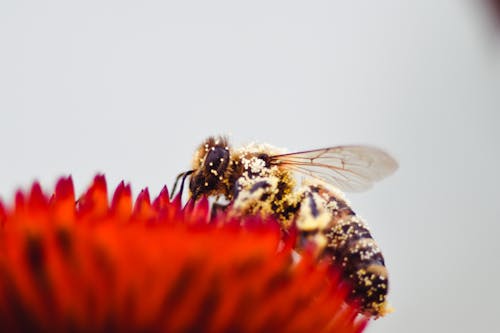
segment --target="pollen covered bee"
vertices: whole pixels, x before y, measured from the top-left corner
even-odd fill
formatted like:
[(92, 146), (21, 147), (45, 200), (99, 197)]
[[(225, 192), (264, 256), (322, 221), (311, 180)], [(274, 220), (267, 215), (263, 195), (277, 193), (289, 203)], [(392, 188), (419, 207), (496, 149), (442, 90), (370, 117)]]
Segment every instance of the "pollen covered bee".
[[(367, 146), (340, 146), (293, 153), (286, 153), (266, 144), (252, 144), (236, 149), (231, 148), (225, 137), (210, 137), (195, 151), (191, 170), (180, 174), (176, 179), (190, 177), (189, 185), (190, 199), (196, 200), (203, 196), (225, 197), (229, 202), (230, 214), (244, 216), (257, 214), (270, 215), (276, 218), (285, 232), (295, 227), (298, 232), (296, 250), (312, 249), (319, 259), (326, 260), (343, 268), (343, 278), (352, 284), (352, 293), (346, 301), (358, 303), (363, 314), (379, 317), (389, 312), (387, 303), (388, 275), (382, 254), (364, 221), (354, 213), (341, 191), (362, 191), (371, 187), (373, 183), (393, 173), (397, 168), (397, 163), (391, 156), (378, 148)], [(307, 176), (300, 186), (296, 186), (294, 171)]]

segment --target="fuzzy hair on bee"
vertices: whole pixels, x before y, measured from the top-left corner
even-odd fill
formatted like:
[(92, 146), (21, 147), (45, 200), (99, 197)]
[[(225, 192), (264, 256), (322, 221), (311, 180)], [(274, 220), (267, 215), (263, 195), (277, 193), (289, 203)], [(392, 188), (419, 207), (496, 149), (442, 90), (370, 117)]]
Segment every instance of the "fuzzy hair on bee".
[[(261, 215), (272, 216), (279, 221), (284, 232), (296, 227), (297, 233), (296, 251), (312, 248), (318, 260), (325, 260), (342, 269), (344, 279), (352, 285), (352, 292), (346, 301), (359, 304), (362, 313), (378, 318), (391, 311), (387, 301), (389, 283), (383, 255), (365, 223), (351, 208), (342, 191), (361, 191), (367, 189), (396, 170), (398, 164), (392, 157), (380, 149), (369, 146), (339, 146), (293, 153), (288, 153), (266, 144), (251, 144), (234, 150), (225, 137), (210, 137), (198, 147), (193, 156), (192, 170), (181, 174), (185, 177), (190, 173), (189, 189), (191, 201), (204, 196), (225, 197), (229, 202), (230, 214), (238, 216)], [(293, 173), (302, 173), (306, 176), (301, 185), (297, 186)]]

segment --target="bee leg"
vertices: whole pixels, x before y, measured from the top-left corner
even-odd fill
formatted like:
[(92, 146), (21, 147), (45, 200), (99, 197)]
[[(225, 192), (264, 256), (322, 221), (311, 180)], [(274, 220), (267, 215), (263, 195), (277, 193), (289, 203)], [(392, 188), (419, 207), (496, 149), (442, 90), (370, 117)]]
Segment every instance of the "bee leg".
[(266, 216), (270, 216), (274, 214), (274, 210), (272, 209), (272, 205), (277, 186), (279, 180), (274, 177), (258, 177), (247, 180), (244, 185), (239, 185), (234, 199), (232, 203), (232, 213), (236, 216), (261, 215)]
[(324, 251), (328, 244), (328, 240), (325, 235), (324, 231), (331, 219), (331, 216), (325, 208), (321, 198), (316, 194), (311, 191), (306, 190), (301, 193), (300, 198), (300, 207), (295, 222), (298, 232), (298, 239), (297, 243), (299, 251), (310, 251), (316, 258), (320, 259), (323, 255)]
[(226, 210), (229, 205), (230, 204), (223, 204), (216, 202), (215, 202), (212, 204), (210, 216), (210, 221), (213, 221), (218, 215)]

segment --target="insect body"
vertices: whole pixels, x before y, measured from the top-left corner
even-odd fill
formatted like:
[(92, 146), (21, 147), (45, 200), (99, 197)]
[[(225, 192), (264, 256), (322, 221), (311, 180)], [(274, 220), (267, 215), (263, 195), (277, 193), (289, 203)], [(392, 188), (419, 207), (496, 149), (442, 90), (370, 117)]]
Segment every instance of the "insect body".
[[(343, 146), (286, 154), (268, 145), (251, 145), (237, 149), (232, 149), (225, 138), (208, 138), (194, 154), (192, 170), (180, 175), (191, 175), (189, 186), (191, 197), (194, 201), (202, 196), (223, 196), (230, 201), (231, 208), (230, 213), (242, 216), (257, 214), (272, 215), (280, 221), (283, 230), (288, 231), (294, 224), (298, 231), (297, 250), (312, 247), (319, 258), (331, 261), (332, 265), (343, 266), (344, 278), (352, 284), (352, 294), (347, 301), (359, 302), (362, 312), (377, 317), (387, 313), (386, 299), (388, 288), (388, 278), (382, 254), (364, 222), (353, 211), (340, 190), (351, 191), (366, 190), (374, 182), (383, 178), (395, 171), (397, 164), (388, 154), (376, 148), (367, 146)], [(300, 172), (308, 176), (301, 186), (297, 189), (293, 172)]]
[(321, 255), (336, 264), (341, 266), (344, 278), (351, 282), (353, 289), (347, 300), (359, 301), (362, 311), (373, 316), (381, 316), (388, 312), (386, 299), (388, 290), (388, 275), (382, 254), (364, 221), (355, 214), (339, 191), (327, 184), (313, 180), (307, 182), (301, 191), (301, 208), (297, 215), (296, 223), (300, 234), (299, 245), (315, 244)]

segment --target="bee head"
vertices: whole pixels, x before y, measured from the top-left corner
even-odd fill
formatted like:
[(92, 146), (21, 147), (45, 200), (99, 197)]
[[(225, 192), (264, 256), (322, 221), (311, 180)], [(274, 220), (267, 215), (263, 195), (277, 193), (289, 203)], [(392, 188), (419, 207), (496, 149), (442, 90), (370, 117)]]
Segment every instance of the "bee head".
[(222, 190), (224, 177), (228, 168), (230, 159), (230, 152), (226, 138), (217, 138), (209, 137), (198, 149), (195, 154), (193, 161), (193, 174), (191, 175), (189, 187), (193, 199), (197, 199), (199, 196), (204, 195), (219, 194)]

